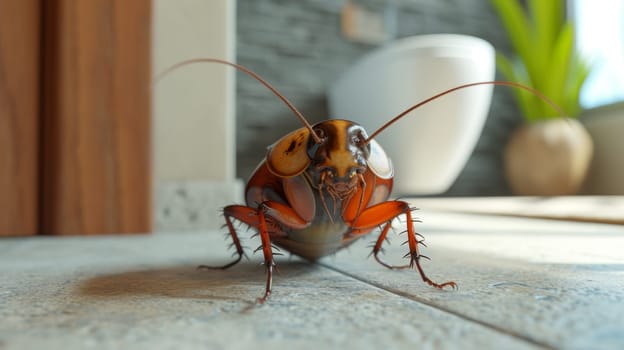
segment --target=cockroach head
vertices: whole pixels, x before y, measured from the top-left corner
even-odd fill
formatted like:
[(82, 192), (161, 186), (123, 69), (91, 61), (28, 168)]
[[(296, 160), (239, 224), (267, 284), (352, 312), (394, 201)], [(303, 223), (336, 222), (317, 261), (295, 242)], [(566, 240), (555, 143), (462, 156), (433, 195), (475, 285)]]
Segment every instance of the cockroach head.
[(369, 147), (363, 143), (367, 136), (365, 130), (360, 126), (350, 121), (336, 119), (325, 121), (318, 123), (313, 126), (314, 133), (322, 140), (319, 144), (310, 139), (308, 145), (307, 154), (311, 161), (311, 171), (324, 171), (330, 176), (345, 180), (356, 175), (362, 173), (366, 170), (366, 161), (369, 155)]
[(310, 171), (317, 173), (322, 171), (333, 177), (346, 181), (369, 169), (378, 176), (386, 178), (392, 177), (392, 167), (390, 161), (381, 148), (374, 140), (367, 143), (368, 134), (362, 126), (351, 121), (338, 119), (333, 119), (318, 123), (313, 126), (314, 133), (321, 139), (320, 144), (309, 139), (307, 153), (311, 162)]

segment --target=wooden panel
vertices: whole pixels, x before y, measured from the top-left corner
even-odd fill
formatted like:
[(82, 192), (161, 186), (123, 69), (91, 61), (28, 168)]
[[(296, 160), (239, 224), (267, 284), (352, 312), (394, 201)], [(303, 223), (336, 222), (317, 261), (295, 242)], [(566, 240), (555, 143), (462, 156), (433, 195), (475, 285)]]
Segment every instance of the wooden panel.
[(59, 0), (44, 3), (45, 52), (44, 75), (44, 148), (42, 232), (50, 234), (80, 234), (146, 232), (151, 230), (150, 99), (150, 32), (151, 8), (149, 0), (99, 0), (87, 1)]
[(2, 0), (0, 4), (0, 235), (27, 235), (37, 233), (37, 174), (39, 93), (40, 57), (39, 53), (40, 19), (39, 0)]

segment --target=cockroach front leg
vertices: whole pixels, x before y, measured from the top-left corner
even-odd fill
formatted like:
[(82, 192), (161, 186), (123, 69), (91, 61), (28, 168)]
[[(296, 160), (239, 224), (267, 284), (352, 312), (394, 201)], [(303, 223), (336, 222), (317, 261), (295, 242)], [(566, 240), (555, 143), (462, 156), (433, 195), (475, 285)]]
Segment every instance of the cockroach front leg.
[[(454, 289), (457, 289), (457, 284), (453, 281), (451, 281), (439, 284), (434, 282), (426, 276), (420, 264), (420, 258), (424, 256), (419, 254), (418, 247), (418, 241), (417, 241), (411, 214), (412, 210), (411, 208), (407, 207), (407, 210), (404, 212), (406, 217), (407, 230), (409, 250), (409, 255), (405, 255), (410, 257), (410, 267), (416, 267), (420, 274), (424, 282), (432, 286), (437, 288), (442, 289), (447, 286), (449, 286)], [(407, 206), (407, 203), (404, 204)]]
[(356, 230), (364, 230), (376, 227), (385, 223), (385, 226), (378, 240), (373, 249), (373, 253), (377, 261), (383, 265), (390, 268), (404, 268), (404, 266), (393, 266), (384, 262), (377, 256), (386, 237), (392, 220), (403, 214), (406, 216), (407, 226), (407, 243), (410, 251), (404, 256), (410, 258), (410, 262), (407, 266), (412, 268), (416, 267), (423, 281), (432, 286), (441, 289), (448, 286), (454, 289), (457, 288), (457, 284), (452, 281), (441, 283), (436, 283), (426, 276), (420, 264), (420, 260), (423, 256), (419, 254), (418, 247), (418, 243), (414, 229), (411, 214), (412, 210), (406, 202), (397, 200), (380, 203), (364, 210), (360, 215), (352, 224), (352, 228)]
[(232, 238), (232, 242), (231, 246), (235, 248), (237, 256), (234, 261), (221, 266), (213, 266), (201, 265), (197, 267), (200, 269), (226, 269), (235, 265), (240, 262), (245, 254), (243, 248), (232, 221), (232, 217), (233, 217), (250, 226), (257, 227), (258, 221), (255, 217), (257, 216), (256, 209), (240, 205), (229, 205), (224, 208), (223, 212), (226, 223), (225, 225), (228, 229), (230, 237)]
[(238, 263), (245, 254), (232, 220), (234, 218), (258, 230), (258, 233), (261, 239), (261, 245), (257, 250), (262, 250), (264, 255), (264, 264), (267, 270), (267, 277), (265, 291), (264, 295), (258, 299), (258, 303), (263, 303), (267, 300), (271, 293), (273, 272), (276, 264), (273, 258), (272, 246), (269, 234), (269, 225), (266, 219), (266, 212), (270, 210), (268, 206), (270, 202), (261, 204), (258, 208), (253, 208), (240, 205), (231, 205), (224, 208), (224, 215), (227, 227), (232, 240), (232, 244), (236, 250), (237, 258), (233, 261), (222, 266), (215, 267), (202, 265), (198, 268), (213, 269), (226, 269)]
[(383, 251), (382, 245), (386, 240), (388, 232), (392, 225), (390, 221), (385, 224), (383, 229), (381, 233), (373, 247), (373, 249), (371, 253), (374, 257), (377, 262), (386, 267), (390, 269), (400, 269), (411, 268), (410, 264), (402, 265), (398, 266), (389, 264), (384, 261), (378, 254)]
[(271, 293), (272, 289), (272, 279), (273, 271), (276, 265), (273, 259), (272, 245), (270, 239), (267, 226), (265, 215), (266, 208), (262, 205), (257, 209), (259, 221), (258, 230), (261, 240), (261, 246), (257, 249), (262, 249), (264, 257), (264, 264), (267, 270), (267, 277), (265, 289), (265, 293), (263, 297), (257, 299), (258, 302), (262, 304), (267, 300)]

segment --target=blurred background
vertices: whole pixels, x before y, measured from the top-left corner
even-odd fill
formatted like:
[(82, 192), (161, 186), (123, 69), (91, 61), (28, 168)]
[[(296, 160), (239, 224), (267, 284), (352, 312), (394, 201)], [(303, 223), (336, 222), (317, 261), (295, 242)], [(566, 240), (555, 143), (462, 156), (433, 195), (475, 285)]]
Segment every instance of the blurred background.
[[(229, 68), (207, 64), (185, 66), (153, 82), (154, 77), (176, 63), (195, 57), (217, 57), (240, 63), (266, 78), (294, 103), (312, 123), (329, 118), (328, 91), (337, 78), (368, 53), (383, 49), (398, 39), (428, 34), (449, 33), (473, 36), (489, 42), (499, 54), (513, 56), (517, 51), (493, 1), (473, 0), (176, 0), (110, 0), (80, 1), (0, 0), (0, 235), (82, 234), (161, 231), (220, 227), (218, 208), (242, 200), (244, 183), (265, 154), (265, 148), (290, 131), (301, 126), (288, 109), (258, 82)], [(555, 17), (571, 20), (576, 26), (573, 48), (586, 56), (593, 68), (582, 90), (580, 120), (593, 139), (593, 159), (579, 194), (624, 194), (621, 135), (624, 131), (623, 83), (624, 27), (622, 1), (594, 2), (575, 0), (564, 2)], [(481, 136), (450, 188), (427, 196), (500, 196), (516, 194), (505, 175), (504, 151), (511, 134), (526, 122), (509, 88), (495, 88)], [(522, 9), (530, 9), (531, 2), (520, 1)], [(356, 121), (358, 116), (340, 116)]]
[[(294, 3), (286, 1), (238, 1), (237, 58), (241, 64), (250, 66), (277, 86), (313, 121), (325, 120), (329, 115), (326, 92), (335, 79), (364, 55), (395, 39), (424, 34), (445, 33), (458, 33), (480, 37), (502, 50), (509, 50), (510, 44), (490, 2), (478, 0), (458, 1), (400, 1), (366, 0), (350, 2), (360, 11), (367, 13), (371, 22), (379, 21), (383, 36), (367, 40), (364, 30), (360, 38), (348, 38), (342, 30), (343, 9), (347, 1), (305, 1)], [(298, 121), (278, 102), (253, 81), (240, 76), (237, 87), (237, 137), (238, 153), (237, 174), (245, 179), (263, 154), (263, 149), (289, 130), (299, 127)], [(496, 194), (508, 193), (501, 171), (501, 146), (512, 129), (521, 121), (509, 91), (496, 89), (492, 102), (491, 114), (484, 128), (483, 135), (466, 167), (448, 193), (453, 195)], [(396, 116), (389, 111), (387, 115), (379, 117), (380, 121)], [(344, 118), (357, 120), (357, 116), (338, 116)], [(420, 101), (415, 98), (414, 104)]]

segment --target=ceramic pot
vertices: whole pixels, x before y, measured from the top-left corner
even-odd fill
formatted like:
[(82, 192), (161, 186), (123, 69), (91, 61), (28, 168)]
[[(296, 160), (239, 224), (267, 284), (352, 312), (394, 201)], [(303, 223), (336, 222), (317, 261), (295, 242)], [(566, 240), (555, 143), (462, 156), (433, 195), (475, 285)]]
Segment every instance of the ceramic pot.
[(593, 152), (593, 143), (589, 134), (580, 122), (575, 119), (561, 119), (548, 120), (525, 125), (512, 132), (504, 153), (504, 160), (505, 174), (513, 193), (517, 195), (547, 196), (560, 195), (573, 195), (578, 193), (586, 176), (591, 160)]

